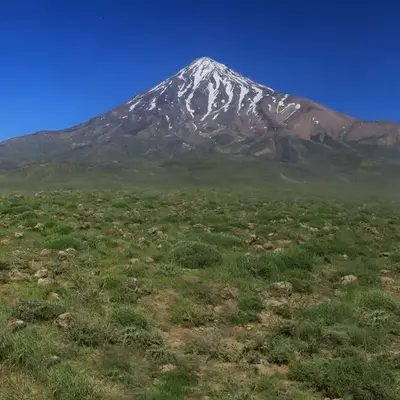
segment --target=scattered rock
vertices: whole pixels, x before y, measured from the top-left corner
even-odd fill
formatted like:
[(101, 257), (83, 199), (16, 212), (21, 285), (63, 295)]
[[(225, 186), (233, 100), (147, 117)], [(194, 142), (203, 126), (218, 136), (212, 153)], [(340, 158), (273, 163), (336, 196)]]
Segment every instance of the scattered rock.
[(370, 232), (376, 235), (379, 235), (379, 232), (376, 227), (372, 227), (368, 230), (370, 230)]
[(59, 294), (55, 292), (51, 292), (49, 295), (49, 299), (54, 300), (55, 300), (59, 301), (60, 299), (60, 298)]
[(395, 280), (392, 278), (386, 276), (382, 276), (384, 277), (381, 277), (381, 282), (383, 286), (391, 286), (395, 284)]
[(43, 231), (45, 227), (44, 224), (40, 223), (37, 223), (33, 229), (36, 231), (42, 232)]
[(153, 227), (149, 229), (148, 228), (148, 233), (154, 235), (158, 233), (159, 229), (157, 227)]
[(130, 264), (132, 264), (132, 265), (136, 264), (140, 262), (140, 259), (136, 258), (133, 258), (129, 260)]
[(47, 367), (54, 365), (60, 362), (61, 362), (61, 358), (59, 356), (53, 355), (49, 357), (46, 364), (47, 364)]
[(40, 278), (44, 278), (48, 277), (49, 273), (49, 271), (47, 269), (43, 268), (44, 269), (39, 269), (34, 275), (34, 277), (39, 279)]
[(353, 275), (347, 275), (343, 277), (342, 276), (341, 283), (344, 285), (346, 285), (354, 282), (358, 280), (358, 277), (357, 277)]
[(165, 364), (161, 366), (161, 372), (164, 373), (172, 372), (172, 371), (176, 370), (177, 367), (175, 365), (171, 364)]
[(17, 270), (13, 270), (9, 275), (9, 280), (12, 282), (27, 282), (31, 280), (31, 276), (28, 274)]
[(387, 269), (382, 269), (380, 270), (381, 274), (385, 274), (385, 275), (390, 273), (391, 271)]
[(349, 258), (347, 254), (343, 254), (343, 259), (344, 261), (348, 261)]
[(18, 238), (22, 238), (24, 237), (24, 233), (22, 232), (15, 232), (14, 237), (20, 239)]
[(0, 241), (0, 244), (4, 245), (8, 245), (10, 244), (10, 240), (7, 236), (7, 238), (5, 238)]
[[(62, 259), (66, 259), (74, 257), (76, 251), (73, 249), (68, 249), (66, 250), (60, 250), (58, 253), (59, 258)], [(75, 251), (70, 251), (73, 250)]]
[(90, 222), (84, 222), (77, 227), (81, 230), (86, 230), (91, 228), (91, 226)]
[(153, 258), (151, 257), (147, 257), (146, 256), (145, 261), (147, 264), (151, 264), (155, 262)]
[(15, 319), (11, 319), (6, 322), (6, 327), (12, 331), (14, 331), (25, 327), (26, 325), (26, 324), (23, 320)]
[(53, 251), (49, 249), (44, 249), (40, 252), (40, 256), (44, 256), (49, 255), (53, 253)]
[(257, 252), (263, 252), (265, 250), (263, 246), (261, 245), (256, 244), (256, 245), (253, 246), (253, 249)]
[(310, 240), (309, 236), (307, 235), (301, 235), (297, 238), (296, 242), (299, 244), (302, 244)]
[(51, 286), (55, 283), (54, 279), (47, 277), (45, 278), (39, 278), (37, 282), (39, 286)]
[(56, 324), (60, 327), (64, 329), (68, 328), (72, 320), (72, 316), (71, 313), (67, 312), (62, 314), (61, 314), (57, 317), (56, 322)]
[(272, 242), (268, 242), (264, 243), (262, 247), (266, 250), (273, 250), (274, 248), (274, 246)]
[(284, 295), (289, 296), (292, 294), (293, 290), (293, 286), (290, 282), (286, 282), (282, 281), (283, 282), (277, 282), (272, 284), (272, 287), (276, 290), (281, 294)]
[(64, 251), (67, 252), (68, 254), (72, 254), (73, 255), (77, 253), (77, 250), (73, 248), (68, 248)]
[(276, 245), (279, 247), (285, 247), (289, 246), (292, 242), (293, 241), (289, 240), (281, 239), (276, 241)]
[(193, 225), (193, 228), (198, 229), (203, 229), (206, 227), (202, 224), (198, 223), (198, 224)]
[(253, 234), (251, 235), (250, 235), (249, 239), (246, 240), (246, 243), (249, 244), (254, 244), (257, 240), (258, 239), (257, 235)]
[(277, 248), (272, 251), (275, 253), (279, 253), (283, 251), (284, 249), (280, 247)]

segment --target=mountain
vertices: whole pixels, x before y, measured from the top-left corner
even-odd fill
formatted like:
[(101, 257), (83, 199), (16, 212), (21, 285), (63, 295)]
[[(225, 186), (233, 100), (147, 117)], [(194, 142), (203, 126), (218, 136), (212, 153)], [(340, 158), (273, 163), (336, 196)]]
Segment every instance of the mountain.
[(328, 152), (334, 155), (353, 155), (372, 146), (398, 151), (400, 133), (400, 124), (385, 122), (366, 122), (334, 111), (310, 100), (277, 91), (245, 77), (224, 65), (209, 58), (200, 58), (151, 89), (139, 94), (108, 112), (74, 127), (60, 131), (44, 131), (0, 143), (0, 164), (4, 167), (23, 164), (53, 161), (104, 162), (123, 163), (139, 156), (154, 157), (167, 157), (190, 154), (224, 153), (238, 155), (263, 156), (285, 161), (306, 161), (312, 156)]

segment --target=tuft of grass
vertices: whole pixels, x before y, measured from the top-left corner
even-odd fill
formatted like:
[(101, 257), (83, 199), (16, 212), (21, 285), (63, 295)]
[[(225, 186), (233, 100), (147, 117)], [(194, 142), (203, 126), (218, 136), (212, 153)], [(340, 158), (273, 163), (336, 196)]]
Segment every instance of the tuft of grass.
[(44, 243), (44, 247), (48, 249), (59, 250), (64, 250), (69, 248), (80, 249), (82, 248), (82, 243), (79, 239), (74, 236), (70, 235), (53, 235), (49, 237), (48, 237)]
[(136, 308), (130, 305), (118, 305), (113, 308), (111, 318), (112, 321), (122, 326), (132, 326), (143, 329), (147, 329), (149, 326), (149, 322), (143, 313)]
[(78, 369), (71, 364), (66, 362), (64, 362), (50, 369), (47, 377), (52, 394), (52, 398), (56, 400), (74, 400), (78, 399), (87, 400), (99, 400), (103, 397), (98, 389), (97, 389), (95, 384), (86, 376), (85, 372), (80, 369)]
[(305, 364), (301, 364), (297, 366), (291, 371), (290, 376), (292, 379), (307, 383), (316, 390), (322, 392), (327, 396), (334, 398), (341, 397), (345, 398), (350, 397), (355, 400), (392, 400), (397, 398), (396, 380), (394, 374), (388, 370), (384, 364), (376, 360), (368, 361), (362, 358), (355, 357), (340, 359), (321, 359)]
[(180, 241), (172, 249), (170, 253), (170, 257), (172, 261), (177, 263), (185, 268), (204, 268), (222, 262), (222, 258), (221, 254), (217, 248), (209, 244), (200, 242), (190, 241)]
[(90, 318), (85, 318), (82, 316), (74, 319), (68, 329), (68, 333), (71, 340), (80, 346), (95, 347), (99, 347), (109, 343), (115, 342), (116, 338), (115, 328), (103, 321)]
[(212, 322), (214, 318), (213, 314), (189, 299), (181, 298), (176, 299), (171, 308), (171, 320), (173, 323), (181, 325), (185, 327), (195, 327), (207, 325), (208, 323)]
[(14, 317), (22, 320), (28, 322), (32, 322), (32, 323), (52, 320), (66, 310), (63, 307), (57, 304), (51, 303), (47, 301), (30, 300), (28, 301), (21, 300), (12, 308), (11, 315)]

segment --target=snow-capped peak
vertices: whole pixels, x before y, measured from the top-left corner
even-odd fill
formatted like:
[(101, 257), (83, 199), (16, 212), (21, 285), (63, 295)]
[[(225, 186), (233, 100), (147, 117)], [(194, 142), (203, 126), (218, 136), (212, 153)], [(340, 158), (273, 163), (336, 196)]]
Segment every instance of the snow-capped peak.
[(144, 111), (161, 112), (164, 107), (174, 105), (175, 109), (179, 109), (180, 121), (190, 121), (191, 123), (205, 127), (212, 121), (216, 120), (222, 113), (232, 112), (240, 116), (247, 116), (252, 119), (259, 119), (260, 104), (267, 99), (269, 112), (273, 114), (282, 114), (285, 120), (298, 110), (295, 104), (286, 102), (288, 95), (276, 92), (271, 88), (257, 83), (222, 64), (208, 57), (203, 57), (197, 59), (174, 75), (145, 93), (138, 95), (128, 102), (130, 112), (135, 111)]

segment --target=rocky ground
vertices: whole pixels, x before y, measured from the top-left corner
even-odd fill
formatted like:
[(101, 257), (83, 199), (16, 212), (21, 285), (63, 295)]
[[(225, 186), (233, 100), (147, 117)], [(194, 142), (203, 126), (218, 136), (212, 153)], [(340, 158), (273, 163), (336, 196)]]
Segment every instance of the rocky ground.
[(32, 195), (8, 195), (0, 198), (0, 399), (149, 399), (153, 400), (260, 399), (320, 399), (387, 400), (400, 399), (400, 209), (398, 203), (329, 201), (249, 192), (185, 191), (167, 192), (138, 190), (127, 192), (43, 192)]

